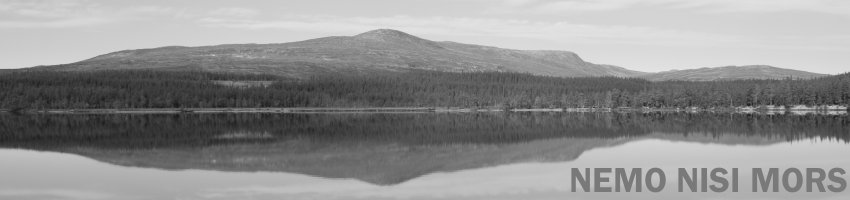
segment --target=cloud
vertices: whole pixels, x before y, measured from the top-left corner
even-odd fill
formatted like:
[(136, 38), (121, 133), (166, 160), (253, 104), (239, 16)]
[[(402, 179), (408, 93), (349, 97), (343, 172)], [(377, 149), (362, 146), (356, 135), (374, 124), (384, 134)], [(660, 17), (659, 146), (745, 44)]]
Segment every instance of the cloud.
[(47, 0), (22, 1), (20, 0), (3, 0), (1, 5), (5, 5), (0, 10), (0, 15), (4, 16), (0, 21), (0, 28), (53, 28), (72, 27), (87, 26), (103, 24), (112, 22), (113, 20), (106, 17), (102, 16), (105, 9), (98, 4), (82, 0), (67, 0), (63, 1)]
[(230, 7), (213, 9), (193, 8), (178, 8), (166, 6), (150, 5), (107, 5), (100, 2), (87, 0), (0, 0), (0, 28), (63, 28), (95, 26), (109, 24), (116, 24), (122, 22), (142, 21), (147, 20), (152, 21), (173, 18), (193, 21), (205, 17), (213, 17), (233, 19), (251, 18), (260, 15), (259, 11), (247, 8)]
[(850, 15), (850, 1), (842, 0), (502, 0), (499, 7), (496, 10), (504, 12), (532, 12), (553, 14), (567, 12), (598, 11), (613, 11), (626, 9), (638, 6), (644, 6), (674, 9), (688, 9), (709, 12), (769, 12), (792, 11), (802, 11), (843, 15)]
[(37, 1), (1, 0), (0, 14), (3, 18), (0, 21), (0, 28), (49, 28), (72, 27), (96, 25), (108, 23), (113, 20), (97, 16), (102, 14), (99, 5), (80, 0), (54, 1)]
[(220, 8), (218, 9), (212, 10), (207, 13), (213, 16), (233, 17), (242, 18), (247, 18), (254, 17), (260, 14), (260, 12), (252, 9), (244, 8)]
[(0, 4), (4, 5), (0, 9), (0, 14), (13, 18), (44, 19), (51, 19), (77, 17), (90, 16), (103, 14), (104, 10), (106, 10), (102, 5), (85, 0), (34, 0), (30, 1), (16, 0), (0, 0)]
[(169, 7), (144, 5), (134, 6), (125, 6), (119, 7), (103, 5), (97, 2), (85, 0), (0, 0), (0, 28), (62, 28), (95, 26), (120, 22), (138, 20), (147, 20), (153, 17), (173, 17), (180, 14), (180, 10)]
[(43, 21), (0, 21), (0, 28), (63, 28), (72, 27), (91, 26), (95, 25), (111, 23), (112, 21), (107, 19), (97, 18), (72, 18), (70, 19), (66, 19)]
[(106, 199), (114, 199), (117, 197), (115, 195), (98, 192), (90, 191), (59, 189), (34, 190), (20, 189), (22, 190), (14, 189), (5, 189), (0, 191), (0, 197), (7, 197), (10, 199), (63, 199), (74, 200), (78, 199), (83, 200)]

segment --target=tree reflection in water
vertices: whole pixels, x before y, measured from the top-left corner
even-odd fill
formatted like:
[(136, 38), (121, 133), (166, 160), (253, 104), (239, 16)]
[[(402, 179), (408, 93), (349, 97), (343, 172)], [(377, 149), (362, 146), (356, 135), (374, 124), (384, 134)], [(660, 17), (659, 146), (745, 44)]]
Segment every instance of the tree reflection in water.
[(432, 113), (410, 114), (163, 114), (59, 115), (0, 115), (0, 147), (52, 151), (77, 154), (116, 165), (170, 169), (198, 169), (228, 171), (263, 171), (299, 173), (331, 178), (352, 178), (383, 185), (400, 183), (429, 173), (461, 170), (524, 162), (558, 162), (575, 160), (585, 151), (595, 148), (623, 144), (631, 141), (650, 138), (681, 141), (728, 144), (761, 145), (806, 139), (836, 140), (847, 143), (850, 136), (848, 115), (788, 115), (681, 113), (560, 113)]

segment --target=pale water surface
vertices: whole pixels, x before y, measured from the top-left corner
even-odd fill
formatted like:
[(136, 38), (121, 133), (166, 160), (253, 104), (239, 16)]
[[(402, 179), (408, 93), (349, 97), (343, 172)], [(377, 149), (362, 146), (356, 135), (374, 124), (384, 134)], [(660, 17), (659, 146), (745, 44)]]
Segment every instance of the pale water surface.
[[(203, 114), (155, 115), (0, 115), (0, 199), (608, 199), (612, 198), (641, 199), (848, 199), (848, 192), (751, 193), (749, 168), (850, 168), (850, 121), (846, 115), (798, 115), (650, 113), (470, 113), (447, 114), (427, 113), (423, 114)], [(571, 168), (589, 167), (642, 168), (660, 167), (665, 170), (668, 180), (664, 192), (587, 193), (570, 191)], [(677, 192), (676, 168), (719, 167), (740, 169), (740, 192), (712, 193)]]

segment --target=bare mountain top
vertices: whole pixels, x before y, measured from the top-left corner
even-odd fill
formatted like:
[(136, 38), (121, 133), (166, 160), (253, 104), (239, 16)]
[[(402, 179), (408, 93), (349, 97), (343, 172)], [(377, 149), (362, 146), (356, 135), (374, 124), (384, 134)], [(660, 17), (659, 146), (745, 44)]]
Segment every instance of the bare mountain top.
[(455, 72), (481, 72), (488, 71), (529, 73), (540, 75), (568, 77), (601, 76), (631, 76), (640, 75), (644, 73), (609, 65), (600, 65), (587, 62), (574, 53), (566, 51), (538, 51), (516, 50), (451, 42), (437, 42), (424, 39), (397, 30), (379, 29), (352, 36), (327, 37), (289, 43), (271, 44), (236, 44), (194, 47), (182, 47), (176, 46), (147, 49), (129, 50), (114, 52), (71, 64), (37, 67), (37, 69), (68, 71), (81, 71), (115, 69), (199, 70), (219, 72), (255, 73), (273, 74), (297, 78), (320, 74), (365, 74), (377, 72), (395, 72), (413, 69)]
[(796, 70), (780, 68), (764, 65), (750, 65), (748, 66), (730, 66), (709, 68), (705, 68), (682, 70), (675, 70), (648, 74), (637, 76), (653, 81), (678, 80), (691, 81), (733, 80), (750, 79), (782, 79), (786, 78), (803, 79), (818, 77), (827, 75)]
[(353, 36), (355, 38), (373, 40), (384, 42), (395, 43), (421, 44), (435, 44), (435, 42), (429, 41), (397, 30), (387, 29), (379, 29), (366, 32)]

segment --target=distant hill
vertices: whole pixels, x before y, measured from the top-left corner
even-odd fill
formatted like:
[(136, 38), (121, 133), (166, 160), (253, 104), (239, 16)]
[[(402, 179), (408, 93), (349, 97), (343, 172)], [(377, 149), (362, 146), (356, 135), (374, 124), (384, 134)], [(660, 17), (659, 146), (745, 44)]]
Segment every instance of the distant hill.
[(565, 77), (614, 76), (626, 77), (640, 75), (645, 73), (610, 65), (602, 65), (590, 63), (583, 60), (575, 53), (566, 51), (516, 50), (451, 42), (437, 42), (424, 39), (400, 31), (385, 29), (379, 29), (352, 36), (334, 36), (289, 43), (271, 44), (233, 44), (212, 46), (190, 47), (173, 46), (148, 49), (128, 50), (115, 52), (70, 64), (37, 67), (34, 69), (68, 71), (83, 71), (117, 69), (195, 70), (219, 72), (254, 73), (271, 74), (299, 78), (327, 74), (364, 74), (386, 72), (396, 72), (414, 69), (453, 72), (481, 72), (488, 71), (528, 73), (538, 75)]
[(635, 76), (653, 81), (677, 80), (692, 81), (734, 80), (749, 79), (782, 79), (786, 78), (803, 79), (825, 76), (825, 74), (820, 74), (796, 70), (780, 68), (764, 65), (752, 65), (748, 66), (732, 66), (709, 68), (705, 68), (682, 70), (675, 70), (641, 75)]

